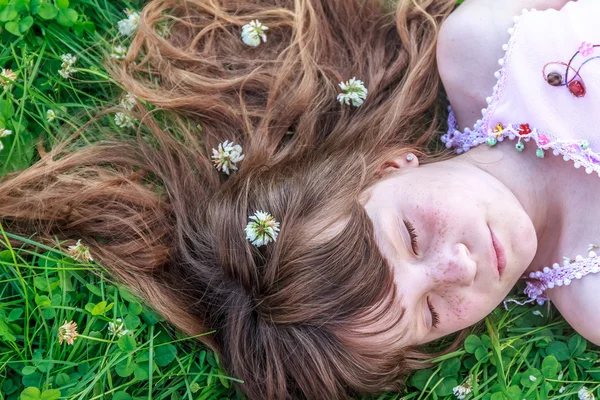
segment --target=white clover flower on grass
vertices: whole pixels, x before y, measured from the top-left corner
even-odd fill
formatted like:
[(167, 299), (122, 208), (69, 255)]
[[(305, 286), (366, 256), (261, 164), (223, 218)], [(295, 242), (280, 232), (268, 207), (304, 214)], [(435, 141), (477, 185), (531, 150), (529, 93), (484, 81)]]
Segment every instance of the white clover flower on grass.
[(130, 333), (130, 331), (126, 329), (123, 323), (121, 318), (116, 318), (116, 323), (112, 322), (112, 321), (108, 323), (108, 330), (110, 335), (112, 336), (117, 335), (115, 336), (120, 337), (122, 336)]
[[(0, 138), (2, 138), (12, 134), (12, 131), (7, 129), (0, 129)], [(0, 142), (0, 151), (4, 149), (4, 146), (2, 142)]]
[(213, 154), (211, 157), (217, 170), (221, 171), (228, 175), (229, 175), (232, 170), (238, 170), (236, 163), (241, 161), (246, 157), (242, 153), (242, 147), (226, 140), (225, 142), (219, 144), (217, 149), (212, 149)]
[(17, 77), (16, 73), (11, 69), (7, 69), (3, 68), (0, 73), (0, 85), (4, 87), (9, 86), (12, 82), (10, 81), (14, 81), (18, 78)]
[(93, 261), (93, 259), (89, 250), (89, 247), (82, 244), (80, 238), (74, 246), (69, 246), (67, 252), (72, 258), (76, 260), (80, 260), (88, 262)]
[(276, 221), (273, 216), (266, 212), (260, 211), (256, 211), (253, 216), (249, 216), (249, 221), (245, 229), (246, 235), (246, 239), (250, 241), (254, 246), (259, 247), (265, 245), (272, 241), (275, 242), (278, 235), (280, 223)]
[(114, 118), (115, 124), (121, 128), (131, 128), (135, 126), (135, 119), (128, 114), (121, 112), (117, 112)]
[(137, 30), (139, 23), (140, 17), (140, 13), (130, 10), (124, 10), (128, 17), (125, 19), (118, 21), (118, 30), (120, 34), (125, 36), (129, 36)]
[(67, 322), (66, 319), (62, 326), (58, 327), (58, 335), (59, 344), (65, 342), (69, 345), (73, 345), (74, 341), (78, 335), (77, 329), (77, 325), (74, 321)]
[(463, 400), (466, 396), (472, 392), (472, 376), (469, 376), (469, 377), (464, 383), (453, 388), (453, 393), (459, 400)]
[(351, 101), (353, 106), (357, 107), (361, 105), (367, 97), (368, 91), (363, 82), (354, 77), (346, 82), (342, 82), (339, 84), (340, 88), (346, 93), (340, 93), (337, 98), (340, 103), (349, 105)]
[(586, 386), (584, 386), (579, 390), (578, 395), (579, 400), (594, 400), (595, 398), (593, 394), (590, 390), (588, 390)]
[(56, 114), (54, 110), (50, 109), (48, 109), (46, 113), (46, 118), (47, 122), (51, 122), (56, 118)]
[(73, 73), (78, 72), (73, 66), (77, 61), (77, 57), (70, 54), (69, 52), (65, 54), (61, 55), (62, 64), (61, 65), (61, 69), (58, 71), (61, 76), (66, 79), (69, 79)]
[(136, 103), (136, 98), (133, 94), (129, 93), (127, 93), (122, 97), (120, 101), (120, 105), (124, 108), (130, 111), (135, 107)]
[(255, 47), (260, 46), (261, 40), (266, 43), (267, 37), (265, 33), (269, 28), (261, 23), (257, 19), (247, 24), (242, 27), (241, 37), (243, 42), (250, 46)]
[(110, 56), (110, 58), (117, 59), (124, 59), (126, 56), (128, 49), (126, 46), (120, 45), (116, 45), (118, 46), (113, 46)]
[(535, 311), (532, 311), (532, 314), (543, 318), (543, 313), (542, 315), (541, 311), (537, 310), (533, 310)]

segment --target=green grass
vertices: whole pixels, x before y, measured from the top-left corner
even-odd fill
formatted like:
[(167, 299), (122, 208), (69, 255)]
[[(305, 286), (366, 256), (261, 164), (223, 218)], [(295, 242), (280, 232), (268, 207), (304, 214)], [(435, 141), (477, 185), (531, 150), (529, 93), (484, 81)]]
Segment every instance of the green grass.
[[(124, 288), (114, 285), (98, 265), (73, 260), (59, 245), (47, 247), (26, 238), (18, 238), (5, 231), (0, 231), (0, 399), (211, 399), (236, 398), (231, 386), (235, 378), (229, 377), (213, 354), (199, 346), (193, 338), (182, 337), (158, 315)], [(0, 129), (10, 129), (12, 134), (1, 139), (4, 149), (0, 153), (0, 175), (25, 168), (35, 160), (36, 146), (39, 141), (48, 149), (63, 130), (71, 130), (93, 117), (98, 109), (117, 102), (124, 92), (108, 75), (103, 66), (104, 56), (117, 44), (127, 45), (128, 38), (118, 35), (116, 21), (125, 18), (124, 9), (140, 10), (142, 1), (60, 0), (42, 7), (40, 0), (0, 0), (0, 68), (10, 68), (18, 74), (12, 85), (0, 86)], [(476, 328), (459, 350), (438, 359), (435, 367), (419, 371), (410, 378), (406, 390), (381, 396), (376, 399), (452, 399), (454, 387), (470, 379), (472, 392), (467, 398), (491, 400), (577, 398), (577, 393), (584, 384), (600, 398), (598, 388), (600, 379), (599, 350), (574, 333), (553, 309), (536, 306), (511, 306), (508, 311), (498, 308)], [(73, 345), (59, 344), (58, 329), (66, 321), (76, 321), (79, 334)], [(60, 56), (66, 52), (77, 56), (76, 71), (68, 80), (58, 74), (61, 64)], [(127, 334), (110, 334), (108, 326), (120, 317)], [(97, 125), (119, 130), (110, 116), (97, 121)], [(47, 119), (47, 110), (54, 110), (56, 117), (52, 122)], [(22, 243), (19, 247), (11, 247), (9, 239)]]

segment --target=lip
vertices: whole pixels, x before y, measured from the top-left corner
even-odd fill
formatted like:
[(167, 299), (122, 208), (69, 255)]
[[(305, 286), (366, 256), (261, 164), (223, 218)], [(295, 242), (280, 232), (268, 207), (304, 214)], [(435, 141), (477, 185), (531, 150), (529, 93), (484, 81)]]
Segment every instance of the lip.
[(492, 246), (494, 250), (495, 261), (500, 278), (507, 264), (506, 255), (504, 249), (501, 243), (490, 228), (489, 229), (491, 234), (492, 242)]

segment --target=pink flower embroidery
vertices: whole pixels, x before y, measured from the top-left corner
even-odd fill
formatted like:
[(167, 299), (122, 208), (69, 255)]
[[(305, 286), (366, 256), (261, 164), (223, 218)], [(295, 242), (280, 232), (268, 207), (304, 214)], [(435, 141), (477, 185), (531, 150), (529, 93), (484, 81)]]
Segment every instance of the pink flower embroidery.
[(550, 143), (550, 141), (546, 135), (545, 134), (541, 134), (539, 135), (538, 136), (538, 141), (541, 146), (544, 146)]
[(578, 49), (582, 56), (586, 57), (594, 53), (594, 47), (592, 43), (588, 42), (583, 42)]

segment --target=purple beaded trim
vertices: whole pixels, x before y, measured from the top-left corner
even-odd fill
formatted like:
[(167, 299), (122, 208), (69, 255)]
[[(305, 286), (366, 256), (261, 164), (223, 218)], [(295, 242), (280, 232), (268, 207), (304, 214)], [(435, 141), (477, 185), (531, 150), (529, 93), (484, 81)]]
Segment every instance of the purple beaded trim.
[(596, 273), (600, 272), (600, 259), (594, 251), (590, 251), (587, 259), (578, 255), (574, 262), (567, 260), (562, 267), (557, 263), (553, 264), (553, 268), (545, 267), (542, 271), (532, 272), (528, 275), (530, 279), (526, 282), (527, 287), (524, 292), (532, 300), (534, 300), (541, 305), (549, 299), (545, 293), (546, 289), (551, 289), (555, 287), (568, 286), (575, 279), (579, 279), (591, 273)]
[(588, 174), (595, 171), (600, 177), (600, 155), (592, 150), (587, 140), (561, 140), (548, 133), (541, 133), (536, 127), (530, 128), (532, 133), (520, 134), (521, 128), (524, 124), (514, 124), (500, 125), (486, 133), (479, 130), (471, 130), (467, 128), (462, 132), (456, 129), (456, 120), (453, 112), (449, 106), (450, 113), (448, 118), (449, 132), (440, 138), (447, 148), (454, 148), (457, 154), (467, 151), (474, 147), (484, 143), (493, 146), (498, 142), (502, 142), (506, 138), (511, 140), (518, 139), (517, 144), (533, 140), (536, 144), (538, 157), (543, 158), (546, 151), (552, 149), (552, 155), (562, 155), (565, 161), (573, 160), (575, 169), (583, 166)]

